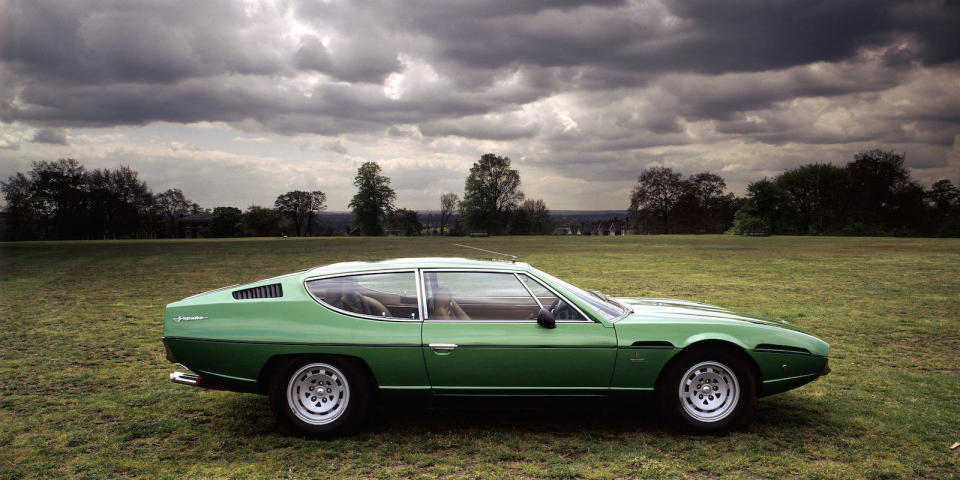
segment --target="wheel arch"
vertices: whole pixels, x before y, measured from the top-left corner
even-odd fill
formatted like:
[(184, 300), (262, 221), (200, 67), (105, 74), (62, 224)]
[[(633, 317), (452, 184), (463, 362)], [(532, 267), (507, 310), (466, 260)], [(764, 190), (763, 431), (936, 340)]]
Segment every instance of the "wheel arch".
[(269, 358), (260, 370), (257, 379), (258, 390), (262, 393), (267, 394), (270, 386), (273, 376), (277, 374), (279, 368), (290, 363), (295, 359), (300, 359), (305, 362), (314, 359), (332, 358), (344, 360), (352, 363), (358, 367), (364, 373), (365, 377), (371, 388), (371, 392), (376, 392), (380, 389), (376, 378), (372, 370), (365, 360), (360, 357), (350, 355), (319, 353), (292, 353), (290, 354), (281, 354), (275, 355)]
[(662, 385), (665, 373), (677, 362), (682, 360), (685, 353), (695, 351), (711, 349), (722, 349), (738, 356), (748, 365), (753, 375), (756, 391), (759, 392), (763, 382), (759, 366), (753, 357), (748, 354), (746, 348), (738, 342), (732, 341), (728, 339), (712, 338), (706, 338), (689, 343), (673, 356), (670, 359), (661, 369), (655, 384), (655, 389), (659, 390)]

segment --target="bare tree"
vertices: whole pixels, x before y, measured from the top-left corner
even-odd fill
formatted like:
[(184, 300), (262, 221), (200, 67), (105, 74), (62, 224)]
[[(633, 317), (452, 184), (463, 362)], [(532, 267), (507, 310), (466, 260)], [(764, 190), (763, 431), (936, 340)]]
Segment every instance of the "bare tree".
[(681, 179), (681, 174), (674, 172), (671, 168), (663, 167), (653, 167), (643, 171), (639, 177), (637, 184), (634, 188), (631, 196), (630, 213), (636, 218), (642, 213), (647, 213), (659, 217), (664, 233), (669, 233), (670, 227), (670, 216), (684, 193), (684, 183)]
[(318, 212), (326, 209), (326, 194), (319, 190), (310, 192), (296, 190), (278, 196), (273, 207), (282, 215), (287, 216), (294, 222), (297, 237), (308, 233), (313, 222), (313, 218)]
[(155, 206), (159, 214), (165, 218), (176, 218), (187, 214), (190, 212), (193, 202), (185, 198), (183, 192), (177, 188), (173, 188), (161, 193), (156, 194), (155, 199)]
[(446, 228), (446, 224), (455, 209), (456, 209), (459, 202), (459, 196), (451, 192), (441, 194), (440, 201), (441, 206), (440, 213), (440, 234), (443, 235)]

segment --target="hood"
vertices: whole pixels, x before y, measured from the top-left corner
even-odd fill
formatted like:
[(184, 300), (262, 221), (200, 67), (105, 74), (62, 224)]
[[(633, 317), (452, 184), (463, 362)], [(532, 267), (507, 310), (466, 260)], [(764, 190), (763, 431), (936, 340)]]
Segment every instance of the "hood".
[(643, 298), (615, 298), (614, 300), (630, 308), (633, 312), (622, 319), (618, 323), (625, 322), (629, 323), (655, 320), (674, 319), (678, 320), (725, 321), (740, 321), (778, 327), (801, 332), (786, 321), (770, 319), (744, 314), (736, 313), (721, 307), (702, 303), (671, 299)]

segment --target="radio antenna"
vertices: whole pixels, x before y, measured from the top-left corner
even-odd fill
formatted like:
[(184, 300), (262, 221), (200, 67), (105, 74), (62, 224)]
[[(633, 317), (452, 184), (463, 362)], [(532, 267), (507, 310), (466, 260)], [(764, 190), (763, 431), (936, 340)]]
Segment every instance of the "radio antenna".
[(468, 248), (484, 252), (502, 256), (510, 258), (513, 263), (516, 263), (518, 256), (503, 253), (487, 250), (471, 246), (470, 246), (457, 243), (453, 245)]

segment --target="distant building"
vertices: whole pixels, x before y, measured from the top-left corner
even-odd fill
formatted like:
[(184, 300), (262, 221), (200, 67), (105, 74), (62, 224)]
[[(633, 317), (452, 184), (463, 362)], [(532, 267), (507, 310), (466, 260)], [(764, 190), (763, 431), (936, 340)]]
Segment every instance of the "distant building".
[(201, 213), (199, 214), (186, 215), (176, 219), (176, 227), (180, 237), (185, 238), (205, 238), (210, 236), (210, 224), (214, 216), (209, 213)]
[(628, 222), (626, 219), (622, 220), (615, 218), (607, 221), (595, 221), (591, 223), (582, 231), (578, 230), (576, 234), (579, 235), (608, 236), (625, 236), (629, 229)]

